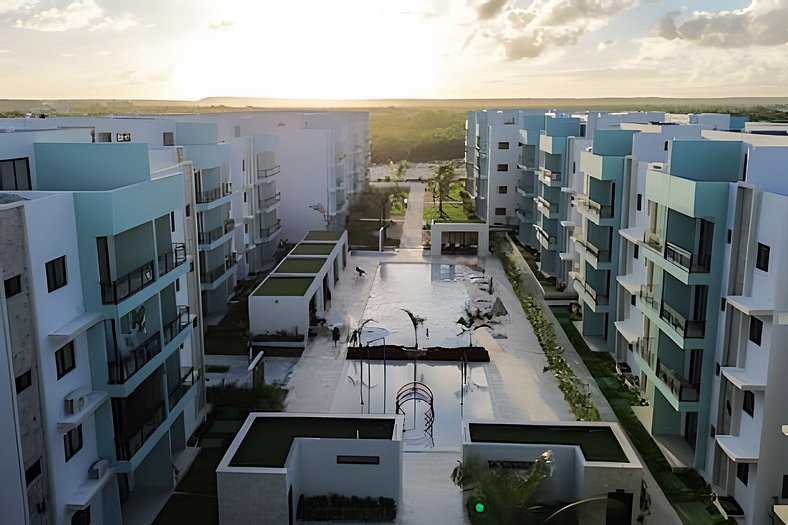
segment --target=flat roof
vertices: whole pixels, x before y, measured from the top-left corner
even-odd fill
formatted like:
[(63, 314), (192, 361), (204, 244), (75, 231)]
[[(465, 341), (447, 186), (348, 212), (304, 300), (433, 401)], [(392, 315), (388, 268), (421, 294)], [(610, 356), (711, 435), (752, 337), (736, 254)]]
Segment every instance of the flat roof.
[(314, 417), (274, 417), (258, 416), (254, 420), (229, 463), (229, 467), (283, 468), (294, 439), (299, 437), (312, 438), (368, 439), (391, 440), (394, 434), (395, 419)]
[(304, 241), (339, 241), (344, 233), (344, 230), (340, 231), (311, 231), (304, 237)]
[(275, 273), (292, 273), (317, 274), (323, 267), (327, 260), (327, 258), (285, 258), (280, 265), (276, 268)]
[(612, 429), (605, 426), (584, 426), (501, 424), (491, 424), (469, 423), (470, 440), (474, 442), (555, 445), (570, 445), (579, 446), (587, 461), (630, 463)]
[(308, 243), (310, 244), (301, 243), (296, 246), (289, 255), (330, 255), (335, 247), (335, 243)]
[(312, 277), (281, 277), (271, 276), (262, 283), (254, 293), (255, 296), (304, 296), (315, 278)]

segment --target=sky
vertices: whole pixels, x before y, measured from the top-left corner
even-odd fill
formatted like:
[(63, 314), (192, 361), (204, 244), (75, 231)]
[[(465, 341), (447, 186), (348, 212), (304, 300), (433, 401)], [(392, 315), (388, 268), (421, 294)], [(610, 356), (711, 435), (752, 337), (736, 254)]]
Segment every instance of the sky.
[(0, 98), (122, 98), (195, 100), (210, 96), (353, 99), (364, 98), (499, 98), (660, 96), (672, 97), (788, 96), (788, 0), (133, 0), (0, 0)]

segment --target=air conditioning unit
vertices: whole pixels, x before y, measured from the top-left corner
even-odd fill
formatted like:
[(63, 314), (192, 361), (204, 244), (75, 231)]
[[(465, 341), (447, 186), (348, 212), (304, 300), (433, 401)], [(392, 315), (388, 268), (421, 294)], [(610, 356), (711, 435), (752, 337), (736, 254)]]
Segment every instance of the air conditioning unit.
[(92, 464), (89, 468), (88, 473), (90, 479), (102, 479), (106, 474), (109, 468), (109, 459), (99, 459)]
[(65, 407), (65, 415), (72, 415), (80, 412), (84, 407), (87, 402), (86, 396), (90, 393), (90, 388), (82, 387), (73, 391), (67, 395), (64, 401)]

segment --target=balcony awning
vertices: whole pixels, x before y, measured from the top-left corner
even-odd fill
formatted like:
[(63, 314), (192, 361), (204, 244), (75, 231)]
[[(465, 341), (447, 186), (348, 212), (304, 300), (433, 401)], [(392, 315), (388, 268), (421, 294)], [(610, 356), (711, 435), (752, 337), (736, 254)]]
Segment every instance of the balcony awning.
[(722, 450), (736, 463), (757, 463), (759, 456), (759, 441), (752, 440), (750, 436), (745, 437), (741, 437), (729, 435), (717, 435), (716, 439)]
[(579, 226), (573, 221), (560, 221), (561, 226), (567, 228), (573, 228)]
[(620, 235), (629, 241), (636, 244), (642, 242), (645, 232), (645, 228), (634, 227), (632, 228), (620, 229), (619, 232)]
[(766, 378), (751, 371), (748, 371), (742, 368), (730, 367), (722, 367), (721, 370), (724, 376), (734, 385), (740, 390), (751, 391), (764, 391), (766, 388)]
[(61, 345), (75, 338), (88, 329), (102, 320), (102, 314), (95, 312), (85, 312), (76, 316), (70, 321), (58, 329), (47, 334)]
[(740, 296), (727, 296), (726, 300), (728, 304), (739, 310), (746, 315), (755, 316), (772, 316), (774, 308), (771, 297), (767, 298), (760, 297)]
[(627, 290), (630, 294), (637, 295), (640, 291), (642, 285), (647, 284), (640, 278), (638, 278), (635, 274), (629, 273), (631, 274), (620, 275), (616, 277), (617, 282)]
[(638, 323), (637, 319), (631, 317), (625, 320), (617, 321), (614, 323), (618, 332), (623, 336), (628, 343), (636, 343), (642, 335), (642, 321)]

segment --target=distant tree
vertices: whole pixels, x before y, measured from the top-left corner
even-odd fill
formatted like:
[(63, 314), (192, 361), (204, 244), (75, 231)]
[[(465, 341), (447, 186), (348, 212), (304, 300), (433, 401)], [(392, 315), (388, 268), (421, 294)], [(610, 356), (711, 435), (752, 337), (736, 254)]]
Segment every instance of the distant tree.
[(393, 197), (397, 201), (402, 202), (404, 196), (399, 186), (399, 183), (405, 180), (407, 171), (409, 168), (409, 162), (406, 160), (401, 160), (395, 164), (393, 161), (389, 161), (389, 179), (395, 183), (395, 189)]
[(388, 225), (387, 214), (390, 207), (391, 197), (391, 193), (389, 189), (377, 187), (368, 189), (367, 196), (371, 201), (375, 209), (379, 210), (379, 228), (381, 228)]
[(449, 193), (452, 185), (457, 178), (456, 169), (453, 164), (446, 162), (442, 162), (435, 165), (433, 169), (433, 176), (427, 180), (428, 186), (433, 195), (433, 199), (437, 199), (438, 203), (439, 217), (446, 217), (447, 215), (443, 210), (442, 206), (444, 201), (448, 199)]

